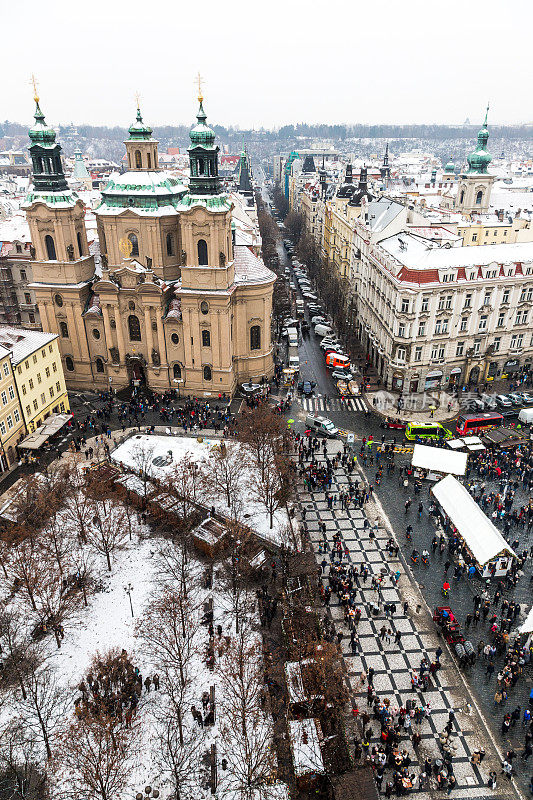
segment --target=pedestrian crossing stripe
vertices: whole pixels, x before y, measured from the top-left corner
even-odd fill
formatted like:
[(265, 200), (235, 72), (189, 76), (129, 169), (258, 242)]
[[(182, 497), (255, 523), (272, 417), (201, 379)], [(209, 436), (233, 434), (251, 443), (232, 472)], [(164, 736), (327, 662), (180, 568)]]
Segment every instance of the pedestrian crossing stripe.
[(326, 400), (320, 397), (310, 397), (308, 398), (301, 398), (300, 401), (304, 410), (312, 412), (335, 411), (366, 411), (367, 408), (362, 398), (346, 398), (344, 401), (339, 398), (334, 398)]

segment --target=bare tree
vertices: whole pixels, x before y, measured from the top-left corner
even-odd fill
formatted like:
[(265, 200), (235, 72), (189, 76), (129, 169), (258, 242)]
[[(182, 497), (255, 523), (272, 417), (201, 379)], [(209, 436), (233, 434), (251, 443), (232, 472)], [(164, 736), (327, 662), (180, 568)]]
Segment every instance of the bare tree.
[(56, 681), (53, 671), (50, 667), (47, 666), (33, 670), (25, 679), (26, 697), (21, 699), (18, 706), (20, 719), (30, 732), (40, 739), (46, 751), (49, 760), (52, 756), (52, 750), (70, 704), (70, 699), (64, 690), (60, 689)]
[(56, 774), (57, 788), (56, 794), (61, 798), (77, 800), (82, 796), (101, 800), (122, 800), (131, 775), (132, 755), (134, 749), (135, 729), (121, 729), (112, 731), (106, 720), (90, 718), (76, 721), (62, 739)]
[(41, 553), (34, 538), (26, 538), (13, 547), (11, 572), (16, 586), (20, 586), (25, 595), (28, 599), (33, 609), (37, 610), (35, 599), (35, 592), (41, 577)]
[(199, 729), (195, 724), (186, 728), (185, 732), (177, 730), (174, 719), (168, 718), (158, 724), (156, 730), (157, 747), (155, 749), (155, 764), (162, 777), (166, 779), (172, 792), (172, 797), (176, 800), (181, 800), (185, 797), (194, 796), (199, 786), (200, 759), (202, 754), (204, 737), (204, 729)]
[(254, 487), (257, 493), (257, 496), (265, 508), (269, 516), (270, 528), (273, 529), (274, 517), (275, 512), (281, 507), (286, 506), (290, 495), (290, 475), (288, 461), (282, 454), (274, 452), (269, 462), (262, 471), (255, 474), (252, 481)]
[(31, 642), (28, 636), (26, 621), (12, 611), (6, 610), (0, 614), (0, 642), (3, 661), (3, 685), (9, 684), (13, 678), (19, 686), (23, 699), (27, 700), (27, 694), (25, 684), (28, 675), (37, 669), (41, 660), (38, 645)]
[(93, 503), (92, 508), (93, 515), (91, 523), (86, 532), (88, 543), (95, 551), (105, 556), (108, 570), (112, 570), (111, 556), (124, 547), (127, 537), (127, 533), (123, 508), (114, 503), (105, 503), (98, 501)]
[(176, 500), (184, 522), (196, 513), (200, 504), (205, 500), (207, 482), (205, 472), (205, 465), (194, 458), (187, 452), (168, 476), (166, 481), (167, 489)]
[(276, 440), (280, 439), (284, 430), (281, 418), (272, 412), (269, 407), (263, 404), (242, 415), (238, 429), (238, 434), (251, 458), (252, 465), (259, 470), (262, 479), (267, 468), (270, 464), (276, 444)]
[(41, 755), (36, 739), (26, 727), (23, 721), (16, 720), (9, 723), (7, 727), (0, 731), (0, 772), (2, 776), (2, 788), (3, 796), (19, 800), (33, 800), (44, 797), (44, 792), (46, 781), (46, 772), (45, 765), (41, 764)]
[(233, 545), (231, 551), (231, 557), (223, 562), (221, 572), (221, 586), (223, 590), (222, 599), (227, 601), (230, 610), (235, 623), (235, 630), (238, 635), (243, 623), (254, 602), (255, 596), (251, 590), (249, 568), (243, 556), (242, 551), (247, 538), (247, 531), (237, 523), (230, 528), (233, 540)]
[(152, 464), (154, 456), (154, 447), (144, 442), (140, 442), (133, 446), (131, 450), (131, 457), (133, 464), (133, 468), (136, 473), (142, 482), (143, 490), (142, 498), (145, 505), (146, 500), (151, 483), (152, 473)]
[(173, 593), (177, 593), (187, 601), (193, 577), (193, 569), (191, 563), (187, 558), (182, 548), (177, 548), (172, 544), (168, 543), (163, 546), (157, 556), (156, 561), (157, 564), (156, 569), (160, 584)]
[(246, 465), (239, 448), (234, 446), (228, 446), (222, 441), (219, 447), (213, 450), (207, 463), (207, 478), (210, 489), (211, 497), (215, 498), (221, 495), (229, 509), (233, 519), (238, 520), (242, 513), (245, 501), (243, 489), (243, 480)]
[(62, 628), (75, 611), (80, 608), (81, 600), (81, 588), (76, 580), (65, 583), (61, 576), (44, 563), (40, 579), (34, 588), (35, 604), (40, 625), (44, 631), (51, 627), (54, 633), (58, 648), (61, 648)]
[(84, 543), (88, 540), (86, 533), (91, 517), (90, 511), (91, 501), (88, 495), (86, 481), (85, 477), (81, 471), (78, 464), (74, 463), (69, 473), (69, 481), (70, 489), (68, 499), (63, 512), (66, 519), (72, 522), (74, 527), (81, 542)]

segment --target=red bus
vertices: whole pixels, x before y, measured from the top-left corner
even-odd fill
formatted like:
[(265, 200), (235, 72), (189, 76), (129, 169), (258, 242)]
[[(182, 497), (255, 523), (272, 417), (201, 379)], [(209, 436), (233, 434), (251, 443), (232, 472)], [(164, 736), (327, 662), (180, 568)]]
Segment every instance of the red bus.
[(456, 433), (461, 436), (475, 435), (490, 428), (501, 426), (504, 421), (502, 414), (494, 412), (486, 412), (488, 413), (466, 414), (459, 416), (456, 426)]

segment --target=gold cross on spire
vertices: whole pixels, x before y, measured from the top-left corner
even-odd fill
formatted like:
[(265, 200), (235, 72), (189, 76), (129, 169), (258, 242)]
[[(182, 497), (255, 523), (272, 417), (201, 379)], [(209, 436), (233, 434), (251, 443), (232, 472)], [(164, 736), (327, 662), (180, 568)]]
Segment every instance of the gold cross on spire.
[(34, 100), (37, 104), (39, 102), (39, 98), (37, 86), (37, 80), (34, 74), (32, 73), (30, 81), (33, 87), (34, 93)]
[(203, 102), (202, 83), (202, 78), (200, 72), (198, 72), (196, 80), (197, 80), (198, 86), (198, 100), (200, 103)]
[(140, 95), (139, 91), (136, 91), (135, 96), (136, 103), (138, 110), (140, 107)]

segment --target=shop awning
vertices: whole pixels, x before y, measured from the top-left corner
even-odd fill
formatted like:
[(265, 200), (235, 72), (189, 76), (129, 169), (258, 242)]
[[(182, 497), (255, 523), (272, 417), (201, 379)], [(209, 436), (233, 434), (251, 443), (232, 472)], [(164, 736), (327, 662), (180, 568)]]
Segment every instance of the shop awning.
[(73, 414), (63, 413), (59, 413), (50, 416), (44, 423), (32, 433), (27, 436), (18, 446), (20, 448), (36, 450), (40, 448), (48, 439), (56, 433), (72, 418)]
[(449, 475), (432, 487), (432, 493), (465, 542), (470, 552), (479, 565), (483, 566), (500, 554), (507, 554), (516, 558), (515, 553), (505, 540), (503, 536), (488, 517), (483, 512), (464, 486), (457, 481), (453, 475)]
[(412, 459), (412, 466), (426, 470), (448, 474), (459, 475), (464, 475), (466, 470), (467, 458), (467, 453), (459, 452), (455, 452), (451, 450), (415, 444)]

